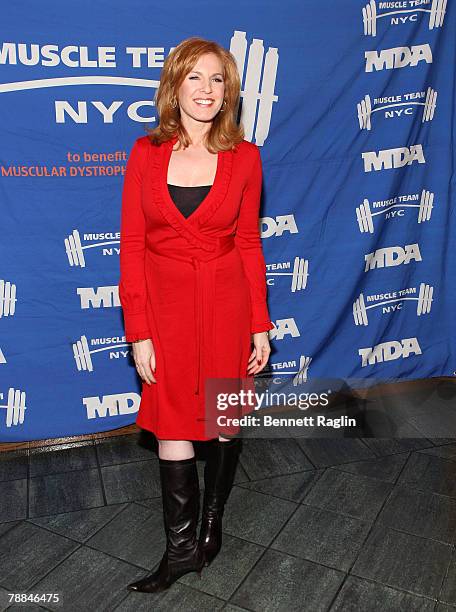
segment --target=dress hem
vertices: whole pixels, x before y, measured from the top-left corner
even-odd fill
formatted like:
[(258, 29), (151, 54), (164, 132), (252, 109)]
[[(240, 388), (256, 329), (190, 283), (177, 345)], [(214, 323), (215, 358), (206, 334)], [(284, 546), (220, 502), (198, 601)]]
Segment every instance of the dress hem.
[(185, 433), (181, 436), (174, 434), (173, 433), (173, 437), (164, 437), (158, 434), (154, 431), (136, 423), (138, 427), (153, 434), (158, 439), (168, 441), (166, 440), (187, 441), (209, 441), (218, 438), (218, 436), (204, 438), (198, 437), (193, 437), (189, 438)]

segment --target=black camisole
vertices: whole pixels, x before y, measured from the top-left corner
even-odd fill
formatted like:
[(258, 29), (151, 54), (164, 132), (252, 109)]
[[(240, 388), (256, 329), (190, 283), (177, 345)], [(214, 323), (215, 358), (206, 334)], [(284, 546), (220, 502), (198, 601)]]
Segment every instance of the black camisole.
[(197, 209), (199, 205), (205, 198), (213, 185), (201, 186), (189, 186), (191, 187), (173, 185), (168, 183), (168, 190), (173, 201), (185, 218), (187, 218)]

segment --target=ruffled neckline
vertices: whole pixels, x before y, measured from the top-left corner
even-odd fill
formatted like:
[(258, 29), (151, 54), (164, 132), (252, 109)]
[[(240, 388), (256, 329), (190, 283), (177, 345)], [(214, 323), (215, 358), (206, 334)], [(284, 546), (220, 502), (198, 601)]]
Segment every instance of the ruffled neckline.
[(163, 216), (173, 228), (183, 236), (193, 247), (210, 251), (215, 251), (217, 244), (217, 239), (203, 234), (199, 229), (215, 212), (225, 199), (228, 189), (232, 173), (233, 157), (233, 151), (222, 151), (218, 152), (217, 168), (215, 178), (210, 190), (197, 209), (186, 219), (173, 202), (168, 190), (167, 175), (172, 149), (178, 138), (175, 136), (157, 147), (150, 146), (154, 151), (150, 157), (151, 175), (151, 185), (155, 203)]

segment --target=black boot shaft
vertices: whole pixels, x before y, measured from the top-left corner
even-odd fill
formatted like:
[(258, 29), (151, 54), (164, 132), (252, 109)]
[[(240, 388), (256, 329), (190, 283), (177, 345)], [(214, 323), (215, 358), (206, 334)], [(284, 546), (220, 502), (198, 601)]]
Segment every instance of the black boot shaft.
[(227, 442), (216, 440), (211, 443), (204, 472), (205, 488), (203, 506), (202, 519), (199, 537), (200, 544), (205, 556), (205, 564), (209, 565), (221, 549), (222, 541), (222, 521), (225, 505), (233, 485), (240, 449), (240, 439), (235, 438)]
[(196, 534), (200, 505), (200, 493), (197, 468), (195, 458), (178, 461), (159, 459), (159, 464), (162, 493), (163, 512), (167, 537), (168, 560), (177, 563), (193, 559), (197, 538)]
[(227, 442), (216, 440), (211, 442), (204, 473), (205, 493), (205, 502), (204, 506), (208, 509), (209, 501), (211, 506), (217, 503), (224, 505), (228, 497), (233, 485), (240, 449), (240, 439), (234, 438)]

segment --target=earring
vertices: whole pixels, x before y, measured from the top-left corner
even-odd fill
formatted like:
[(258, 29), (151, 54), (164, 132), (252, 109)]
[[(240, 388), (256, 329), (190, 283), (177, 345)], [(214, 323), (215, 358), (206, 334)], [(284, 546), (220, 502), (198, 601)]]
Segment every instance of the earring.
[(226, 100), (224, 100), (223, 103), (222, 107), (220, 108), (220, 112), (221, 112), (225, 111), (227, 103), (226, 104)]
[(176, 108), (177, 106), (177, 100), (174, 95), (173, 97), (170, 105), (172, 108)]

